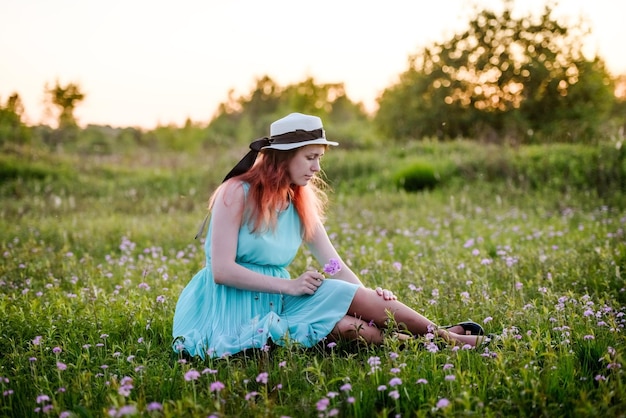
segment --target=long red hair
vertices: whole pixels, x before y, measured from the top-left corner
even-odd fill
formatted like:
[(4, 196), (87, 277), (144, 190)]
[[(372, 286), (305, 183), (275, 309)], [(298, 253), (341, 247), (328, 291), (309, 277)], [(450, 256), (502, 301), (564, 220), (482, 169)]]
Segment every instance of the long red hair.
[[(327, 185), (318, 175), (314, 176), (305, 187), (291, 184), (288, 168), (289, 163), (300, 148), (291, 150), (283, 151), (270, 149), (261, 152), (252, 168), (248, 171), (225, 182), (220, 187), (224, 187), (232, 181), (241, 181), (249, 184), (249, 189), (246, 200), (242, 222), (250, 225), (253, 232), (258, 233), (275, 228), (279, 211), (283, 209), (288, 200), (293, 204), (299, 216), (303, 231), (303, 239), (308, 242), (312, 239), (319, 221), (324, 221), (327, 196), (324, 190)], [(209, 206), (211, 208), (219, 187), (212, 197)]]

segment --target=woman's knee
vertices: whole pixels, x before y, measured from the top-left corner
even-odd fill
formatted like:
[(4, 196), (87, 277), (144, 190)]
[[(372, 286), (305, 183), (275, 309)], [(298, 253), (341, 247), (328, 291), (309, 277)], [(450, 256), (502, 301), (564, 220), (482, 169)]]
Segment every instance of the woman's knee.
[(379, 329), (374, 326), (371, 326), (361, 319), (348, 315), (347, 315), (338, 321), (334, 328), (332, 333), (334, 337), (353, 340), (363, 338), (369, 342), (376, 342), (381, 339), (381, 334)]

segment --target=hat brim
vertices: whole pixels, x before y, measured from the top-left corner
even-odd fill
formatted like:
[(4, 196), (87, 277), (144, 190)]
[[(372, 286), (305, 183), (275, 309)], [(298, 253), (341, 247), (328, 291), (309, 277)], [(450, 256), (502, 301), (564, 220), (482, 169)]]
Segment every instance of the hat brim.
[(261, 148), (261, 150), (266, 150), (271, 149), (284, 151), (286, 150), (290, 150), (302, 147), (309, 145), (326, 145), (335, 146), (340, 145), (336, 142), (328, 141), (324, 138), (318, 138), (318, 139), (306, 141), (292, 143), (282, 144), (272, 144), (268, 146)]

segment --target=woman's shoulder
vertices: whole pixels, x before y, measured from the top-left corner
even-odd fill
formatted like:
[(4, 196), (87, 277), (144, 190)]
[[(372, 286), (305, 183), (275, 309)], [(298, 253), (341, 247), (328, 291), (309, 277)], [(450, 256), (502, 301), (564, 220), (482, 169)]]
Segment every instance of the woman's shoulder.
[(234, 202), (243, 202), (248, 192), (249, 186), (248, 184), (239, 180), (234, 179), (230, 179), (220, 185), (216, 192), (216, 197), (220, 200), (224, 202), (227, 206)]

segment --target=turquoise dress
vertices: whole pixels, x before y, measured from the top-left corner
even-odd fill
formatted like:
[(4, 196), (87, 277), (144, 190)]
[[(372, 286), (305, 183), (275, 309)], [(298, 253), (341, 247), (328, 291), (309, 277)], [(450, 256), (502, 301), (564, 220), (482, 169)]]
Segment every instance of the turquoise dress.
[[(190, 356), (219, 357), (234, 354), (249, 348), (263, 348), (270, 340), (279, 345), (296, 343), (309, 348), (328, 335), (338, 321), (346, 315), (358, 286), (338, 279), (326, 279), (313, 295), (293, 296), (249, 291), (214, 283), (211, 265), (211, 220), (205, 244), (206, 264), (192, 279), (182, 292), (177, 303), (173, 322), (174, 352), (186, 351)], [(236, 262), (253, 271), (286, 280), (290, 279), (287, 267), (295, 257), (302, 242), (302, 233), (300, 219), (294, 207), (291, 203), (287, 209), (279, 213), (276, 230), (254, 235), (246, 224), (239, 231)], [(247, 183), (243, 187), (247, 194)]]

